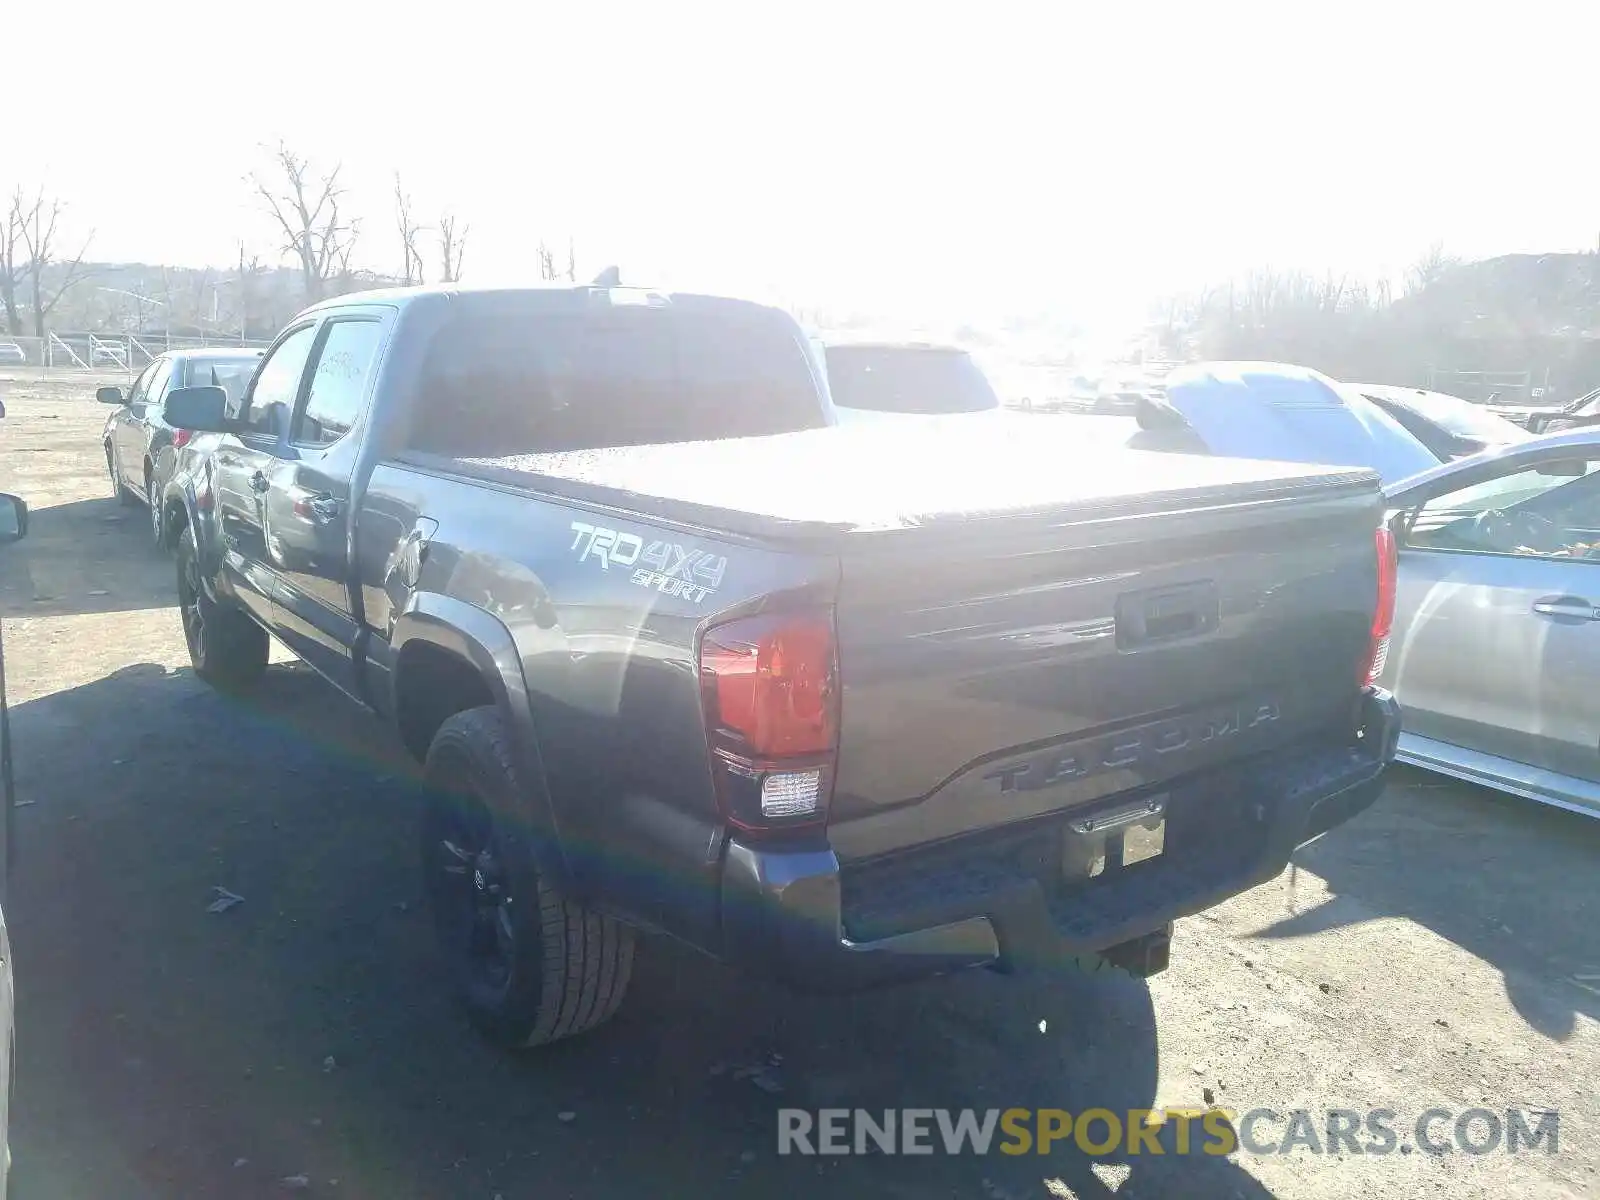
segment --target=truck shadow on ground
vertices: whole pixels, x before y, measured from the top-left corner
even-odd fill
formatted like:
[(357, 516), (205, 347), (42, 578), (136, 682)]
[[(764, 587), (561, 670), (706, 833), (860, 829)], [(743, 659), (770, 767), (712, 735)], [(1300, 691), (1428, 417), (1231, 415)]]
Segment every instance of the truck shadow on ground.
[(1298, 852), (1295, 862), (1323, 878), (1336, 896), (1332, 901), (1273, 924), (1256, 936), (1294, 937), (1386, 916), (1404, 917), (1430, 929), (1501, 971), (1509, 999), (1531, 1027), (1557, 1041), (1572, 1036), (1578, 1013), (1600, 1021), (1600, 958), (1595, 952), (1594, 929), (1600, 921), (1600, 898), (1591, 884), (1600, 850), (1600, 821), (1399, 766), (1380, 804), (1337, 833)]
[[(852, 997), (815, 999), (753, 982), (666, 941), (643, 945), (632, 991), (617, 1020), (588, 1037), (519, 1056), (493, 1051), (468, 1028), (443, 993), (415, 869), (418, 786), (385, 732), (300, 666), (274, 667), (249, 701), (221, 698), (185, 672), (146, 663), (13, 709), (21, 808), (10, 918), (18, 963), (18, 1077), (13, 1129), (19, 1193), (97, 1197), (281, 1195), (286, 1178), (347, 1197), (439, 1197), (804, 1195), (1046, 1197), (1266, 1196), (1254, 1177), (1222, 1157), (1088, 1156), (1066, 1141), (1043, 1155), (779, 1157), (779, 1108), (1149, 1108), (1157, 1082), (1157, 1030), (1148, 988), (1137, 980), (1094, 980), (1047, 966), (1010, 979), (982, 973)], [(243, 900), (224, 912), (207, 911), (220, 886)]]
[(146, 508), (124, 506), (110, 496), (31, 509), (27, 538), (6, 548), (4, 569), (0, 576), (0, 619), (129, 611), (172, 606), (176, 601), (175, 563), (154, 546)]

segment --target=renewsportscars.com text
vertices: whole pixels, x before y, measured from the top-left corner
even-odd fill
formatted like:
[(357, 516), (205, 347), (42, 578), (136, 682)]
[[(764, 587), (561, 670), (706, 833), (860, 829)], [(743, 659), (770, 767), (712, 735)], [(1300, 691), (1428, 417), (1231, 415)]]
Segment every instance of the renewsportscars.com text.
[(1428, 1109), (1408, 1120), (1389, 1109), (1274, 1110), (1266, 1107), (1247, 1110), (1180, 1108), (1118, 1112), (1097, 1107), (1076, 1114), (1060, 1109), (905, 1109), (891, 1110), (783, 1108), (778, 1111), (778, 1154), (783, 1155), (922, 1155), (1047, 1154), (1070, 1147), (1089, 1155), (1284, 1155), (1297, 1153), (1350, 1155), (1429, 1154), (1559, 1153), (1559, 1112), (1547, 1110)]

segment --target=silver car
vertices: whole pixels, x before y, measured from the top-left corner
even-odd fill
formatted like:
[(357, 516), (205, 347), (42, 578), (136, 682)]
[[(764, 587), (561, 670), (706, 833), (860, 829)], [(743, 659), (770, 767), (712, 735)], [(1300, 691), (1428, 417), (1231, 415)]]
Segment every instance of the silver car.
[(1534, 438), (1443, 465), (1389, 487), (1390, 522), (1400, 549), (1396, 621), (1381, 684), (1395, 691), (1405, 713), (1399, 760), (1570, 810), (1600, 816), (1600, 428)]

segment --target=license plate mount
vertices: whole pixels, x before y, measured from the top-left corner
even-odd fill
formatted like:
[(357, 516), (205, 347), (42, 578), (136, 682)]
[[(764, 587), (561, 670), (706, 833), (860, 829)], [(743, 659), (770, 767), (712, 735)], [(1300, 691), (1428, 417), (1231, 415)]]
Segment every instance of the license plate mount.
[(1061, 873), (1064, 880), (1073, 881), (1096, 878), (1111, 868), (1126, 868), (1164, 854), (1168, 793), (1161, 793), (1068, 820), (1062, 841)]

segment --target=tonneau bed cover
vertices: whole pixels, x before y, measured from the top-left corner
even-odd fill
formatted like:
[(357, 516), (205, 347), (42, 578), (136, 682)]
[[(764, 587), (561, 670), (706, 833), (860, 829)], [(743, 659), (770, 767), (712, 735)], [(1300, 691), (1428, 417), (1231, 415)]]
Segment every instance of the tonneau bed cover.
[(1116, 448), (1079, 437), (1070, 418), (1043, 417), (966, 430), (957, 439), (940, 430), (834, 427), (763, 437), (470, 459), (409, 455), (410, 464), (507, 486), (757, 535), (890, 531), (999, 518), (1104, 519), (1378, 493), (1378, 479), (1370, 470), (1165, 454)]

